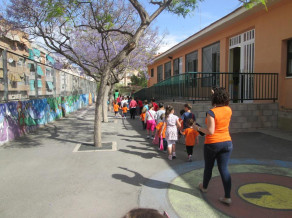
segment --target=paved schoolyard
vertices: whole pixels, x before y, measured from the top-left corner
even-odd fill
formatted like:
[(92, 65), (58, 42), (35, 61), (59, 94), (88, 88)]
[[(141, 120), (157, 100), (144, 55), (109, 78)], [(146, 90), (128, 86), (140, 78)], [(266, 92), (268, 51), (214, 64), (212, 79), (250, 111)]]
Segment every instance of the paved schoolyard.
[[(141, 206), (155, 208), (168, 211), (172, 217), (203, 217), (210, 212), (215, 218), (220, 214), (233, 216), (210, 197), (213, 193), (217, 193), (217, 188), (207, 195), (202, 195), (196, 191), (196, 183), (200, 180), (203, 166), (203, 137), (200, 141), (200, 145), (195, 148), (194, 162), (187, 163), (183, 144), (178, 145), (177, 160), (168, 161), (165, 154), (157, 150), (145, 137), (140, 120), (114, 120), (110, 113), (110, 122), (102, 124), (104, 142), (116, 141), (119, 151), (79, 152), (72, 152), (79, 143), (92, 141), (94, 107), (89, 107), (71, 115), (66, 118), (50, 124), (34, 133), (0, 147), (0, 217), (120, 217), (132, 208)], [(232, 134), (234, 148), (231, 164), (233, 175), (244, 173), (262, 173), (280, 176), (290, 177), (292, 158), (292, 138), (290, 141), (289, 133), (284, 134), (276, 129), (272, 131), (237, 133)], [(218, 190), (222, 189), (220, 181), (216, 178), (217, 174), (214, 169), (214, 184), (218, 184)], [(248, 202), (247, 207), (262, 207), (257, 204)], [(237, 207), (240, 203), (235, 203), (229, 211)], [(241, 202), (243, 197), (239, 197), (236, 202)], [(188, 203), (184, 202), (180, 199), (189, 199)], [(240, 180), (234, 177), (235, 181)], [(286, 209), (290, 215), (290, 210)]]

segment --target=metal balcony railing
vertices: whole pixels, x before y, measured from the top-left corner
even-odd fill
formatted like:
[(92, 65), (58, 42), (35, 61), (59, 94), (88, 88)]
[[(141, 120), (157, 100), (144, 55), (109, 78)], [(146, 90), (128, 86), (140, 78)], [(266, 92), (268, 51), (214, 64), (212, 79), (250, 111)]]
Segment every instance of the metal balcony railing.
[(151, 87), (142, 89), (134, 94), (135, 97), (139, 97), (141, 99), (147, 99), (154, 98), (157, 100), (183, 100), (196, 102), (197, 101), (210, 101), (211, 91), (212, 87), (223, 87), (230, 93), (230, 99), (234, 102), (243, 102), (255, 100), (270, 100), (274, 101), (278, 100), (278, 73), (209, 73), (205, 72), (201, 73), (195, 72), (190, 72), (173, 76), (156, 84)]

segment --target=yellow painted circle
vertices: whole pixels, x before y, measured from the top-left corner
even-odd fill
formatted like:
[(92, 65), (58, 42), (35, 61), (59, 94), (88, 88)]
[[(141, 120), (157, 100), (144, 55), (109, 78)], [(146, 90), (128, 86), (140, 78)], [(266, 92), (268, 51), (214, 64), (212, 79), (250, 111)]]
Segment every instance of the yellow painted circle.
[(256, 205), (259, 206), (272, 209), (277, 209), (288, 210), (292, 209), (292, 189), (282, 186), (272, 184), (262, 183), (253, 183), (251, 184), (247, 184), (242, 186), (238, 189), (238, 193), (241, 198), (248, 202)]

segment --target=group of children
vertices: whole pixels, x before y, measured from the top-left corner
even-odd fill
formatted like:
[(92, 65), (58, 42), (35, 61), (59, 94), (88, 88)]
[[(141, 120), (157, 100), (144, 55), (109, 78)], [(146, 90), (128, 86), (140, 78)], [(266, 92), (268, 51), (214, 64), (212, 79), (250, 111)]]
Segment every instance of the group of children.
[(115, 118), (118, 118), (120, 116), (119, 111), (120, 110), (122, 110), (122, 118), (125, 119), (126, 119), (126, 116), (129, 109), (128, 110), (127, 103), (124, 103), (119, 105), (116, 100), (114, 100), (113, 105), (114, 112), (115, 114)]
[[(194, 145), (199, 144), (198, 137), (200, 133), (196, 131), (193, 127), (196, 123), (195, 115), (191, 111), (191, 107), (188, 103), (184, 105), (184, 110), (180, 111), (181, 117), (179, 118), (174, 114), (174, 110), (172, 106), (167, 106), (165, 109), (163, 104), (159, 103), (159, 109), (155, 110), (153, 102), (149, 103), (146, 101), (143, 108), (140, 116), (142, 123), (143, 129), (147, 129), (147, 139), (152, 139), (154, 143), (161, 140), (157, 140), (157, 137), (163, 140), (163, 147), (165, 152), (168, 151), (168, 156), (169, 160), (176, 159), (176, 143), (180, 137), (184, 137), (185, 141), (186, 149), (188, 157), (188, 161), (192, 161), (193, 149)], [(151, 137), (149, 136), (151, 132)]]

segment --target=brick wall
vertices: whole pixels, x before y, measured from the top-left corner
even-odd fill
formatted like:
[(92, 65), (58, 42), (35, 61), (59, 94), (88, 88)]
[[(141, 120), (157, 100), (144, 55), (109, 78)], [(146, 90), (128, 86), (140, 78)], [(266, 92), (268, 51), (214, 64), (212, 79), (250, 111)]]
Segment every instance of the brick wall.
[[(230, 106), (233, 112), (231, 121), (230, 126), (231, 131), (232, 131), (262, 128), (276, 128), (278, 125), (278, 103), (265, 103), (267, 104), (259, 103), (242, 104), (236, 103), (231, 103)], [(197, 104), (192, 104), (192, 112), (195, 114), (197, 122), (200, 124), (205, 124), (206, 113), (212, 106), (208, 103), (199, 103)], [(180, 110), (184, 108), (184, 103), (180, 102), (166, 102), (165, 105), (172, 105), (175, 110), (175, 114), (178, 115)]]

